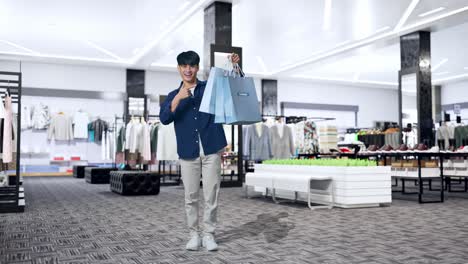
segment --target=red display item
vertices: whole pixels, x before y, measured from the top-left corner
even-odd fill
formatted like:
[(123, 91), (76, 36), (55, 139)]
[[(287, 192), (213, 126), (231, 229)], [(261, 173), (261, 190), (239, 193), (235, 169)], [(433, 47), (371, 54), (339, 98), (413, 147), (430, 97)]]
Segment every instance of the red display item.
[(53, 160), (56, 161), (63, 161), (64, 159), (64, 157), (54, 157)]
[(71, 155), (70, 160), (74, 161), (78, 161), (82, 159), (78, 156), (72, 156)]

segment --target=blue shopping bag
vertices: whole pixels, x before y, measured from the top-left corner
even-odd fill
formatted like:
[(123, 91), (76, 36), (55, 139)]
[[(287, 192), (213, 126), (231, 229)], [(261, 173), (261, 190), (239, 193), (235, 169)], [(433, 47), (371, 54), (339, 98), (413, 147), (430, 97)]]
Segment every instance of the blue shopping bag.
[(216, 90), (215, 109), (215, 118), (214, 122), (216, 123), (220, 123), (224, 124), (226, 122), (225, 109), (226, 98), (225, 95), (230, 92), (228, 77), (223, 75), (221, 76), (216, 76), (215, 79), (215, 84), (214, 89)]
[(256, 92), (253, 78), (246, 77), (229, 76), (225, 78), (228, 82), (227, 86), (230, 91), (230, 97), (225, 95), (224, 94), (225, 100), (229, 100), (229, 102), (225, 102), (225, 106), (226, 124), (241, 125), (257, 123), (262, 121), (260, 110), (260, 106)]
[(216, 92), (216, 77), (223, 76), (224, 76), (226, 71), (220, 68), (214, 67), (212, 67), (209, 75), (200, 106), (199, 111), (211, 114), (215, 114)]

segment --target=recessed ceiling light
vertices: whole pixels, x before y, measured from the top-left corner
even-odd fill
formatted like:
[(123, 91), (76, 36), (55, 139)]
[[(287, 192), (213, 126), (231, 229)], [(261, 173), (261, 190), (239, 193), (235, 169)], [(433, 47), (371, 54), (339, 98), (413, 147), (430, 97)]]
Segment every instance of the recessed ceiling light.
[(468, 67), (464, 67), (464, 70), (468, 70)]
[(432, 10), (418, 15), (419, 17), (423, 17), (439, 12), (445, 10), (445, 7), (440, 7)]

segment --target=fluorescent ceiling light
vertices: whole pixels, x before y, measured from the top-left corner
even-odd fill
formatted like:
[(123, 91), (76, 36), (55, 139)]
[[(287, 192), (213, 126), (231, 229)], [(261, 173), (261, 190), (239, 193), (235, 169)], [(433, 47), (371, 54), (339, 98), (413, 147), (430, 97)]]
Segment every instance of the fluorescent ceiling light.
[(429, 18), (420, 22), (418, 22), (400, 29), (398, 32), (399, 34), (403, 34), (408, 32), (412, 32), (426, 26), (431, 23), (463, 12), (468, 10), (468, 6), (464, 6), (464, 7), (448, 12), (445, 13), (438, 16), (435, 16), (431, 18)]
[(446, 58), (442, 60), (437, 64), (433, 67), (432, 68), (432, 72), (435, 72), (436, 71), (442, 66), (449, 61), (448, 60), (447, 58)]
[(263, 57), (257, 56), (256, 57), (256, 58), (262, 69), (264, 73), (269, 71), (267, 69), (267, 68), (262, 58)]
[(454, 76), (438, 79), (437, 79), (432, 82), (436, 83), (439, 83), (444, 82), (451, 81), (463, 78), (468, 78), (468, 74), (462, 74)]
[(23, 46), (17, 44), (6, 40), (0, 40), (0, 42), (4, 43), (11, 46), (24, 50), (32, 54), (38, 54), (38, 52), (36, 52)]
[(347, 44), (348, 44), (352, 41), (351, 40), (347, 40), (342, 42), (341, 42), (336, 45), (337, 46), (341, 46)]
[(189, 19), (198, 11), (207, 5), (212, 0), (199, 0), (196, 4), (192, 5), (192, 7), (186, 11), (183, 15), (178, 17), (175, 21), (160, 34), (158, 34), (158, 37), (143, 47), (141, 51), (130, 60), (132, 64), (136, 64), (138, 62), (148, 53), (154, 48), (163, 40), (169, 35), (174, 32)]
[(185, 1), (179, 8), (178, 11), (181, 11), (185, 9), (190, 3), (189, 1)]
[(439, 12), (445, 10), (445, 7), (441, 7), (434, 9), (430, 11), (420, 14), (419, 13), (419, 17), (423, 17)]
[(330, 28), (331, 20), (331, 16), (332, 0), (323, 0), (325, 1), (324, 6), (324, 12), (323, 29), (324, 31), (328, 31)]
[(374, 41), (383, 39), (389, 37), (393, 36), (395, 34), (392, 32), (388, 32), (371, 38), (366, 38), (362, 40), (356, 42), (349, 45), (330, 50), (323, 52), (323, 51), (315, 53), (311, 56), (315, 56), (301, 62), (290, 65), (283, 68), (271, 74), (277, 74), (295, 69), (302, 66), (313, 63), (326, 58), (337, 55), (344, 52), (367, 45), (374, 42)]
[(390, 26), (387, 26), (383, 27), (375, 31), (374, 34), (382, 32), (387, 30), (390, 29)]
[(468, 67), (464, 67), (464, 70), (468, 70)]
[(93, 58), (76, 56), (67, 56), (48, 54), (42, 54), (38, 53), (34, 54), (27, 53), (13, 52), (6, 52), (0, 51), (0, 55), (15, 55), (19, 56), (43, 58), (56, 59), (74, 60), (78, 61), (97, 62), (107, 63), (118, 64), (130, 65), (131, 64), (125, 61), (120, 61), (104, 59)]
[(123, 61), (123, 59), (115, 54), (104, 48), (88, 40), (84, 40), (85, 43), (94, 48), (100, 51), (109, 56), (121, 61)]
[(419, 0), (412, 0), (412, 1), (400, 19), (398, 23), (395, 28), (395, 31), (399, 31), (403, 26), (406, 22), (409, 17), (416, 7), (419, 2)]

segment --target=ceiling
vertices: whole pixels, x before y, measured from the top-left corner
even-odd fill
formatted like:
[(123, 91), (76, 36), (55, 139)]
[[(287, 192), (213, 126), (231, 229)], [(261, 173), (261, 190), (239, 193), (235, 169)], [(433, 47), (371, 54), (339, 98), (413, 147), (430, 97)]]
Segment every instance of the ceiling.
[[(289, 0), (233, 0), (233, 46), (242, 46), (244, 70), (252, 75), (270, 78), (284, 78), (364, 84), (377, 87), (392, 88), (396, 87), (399, 64), (399, 36), (418, 30), (431, 30), (433, 81), (437, 84), (468, 78), (468, 55), (464, 50), (468, 43), (468, 0), (394, 0), (390, 1), (374, 0)], [(133, 67), (163, 70), (175, 70), (175, 57), (179, 52), (191, 49), (203, 56), (203, 9), (213, 0), (173, 0), (169, 1), (141, 0), (83, 0), (79, 1), (63, 0), (0, 0), (0, 58), (124, 67)]]

